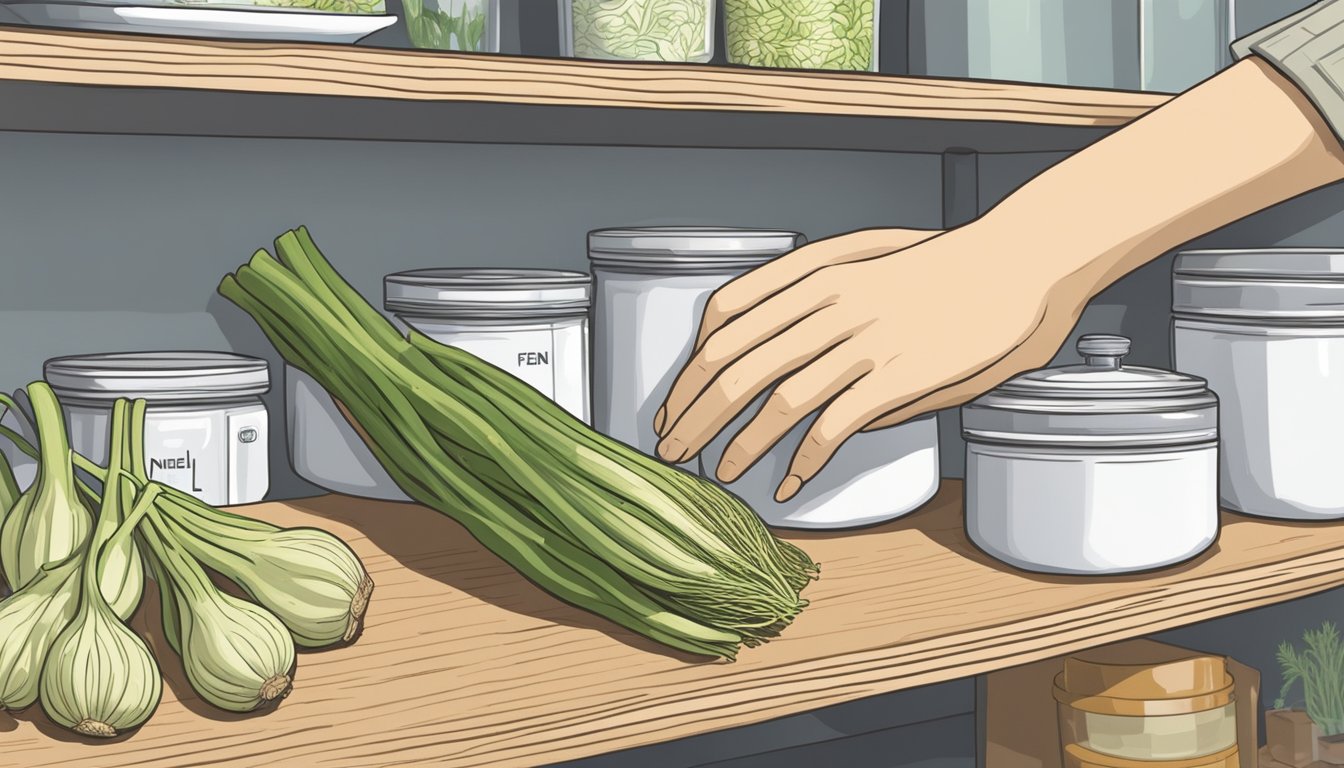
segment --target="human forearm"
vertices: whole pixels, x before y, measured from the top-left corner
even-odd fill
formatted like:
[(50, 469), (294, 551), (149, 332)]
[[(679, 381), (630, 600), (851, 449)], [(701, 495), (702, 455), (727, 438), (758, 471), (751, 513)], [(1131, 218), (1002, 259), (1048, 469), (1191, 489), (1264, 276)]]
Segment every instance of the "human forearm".
[(1292, 83), (1258, 58), (1250, 58), (1043, 173), (1001, 203), (974, 225), (998, 233), (1003, 242), (1034, 242), (1033, 265), (1090, 298), (1123, 275), (1184, 242), (1288, 198), (1344, 178), (1344, 152), (1313, 106)]

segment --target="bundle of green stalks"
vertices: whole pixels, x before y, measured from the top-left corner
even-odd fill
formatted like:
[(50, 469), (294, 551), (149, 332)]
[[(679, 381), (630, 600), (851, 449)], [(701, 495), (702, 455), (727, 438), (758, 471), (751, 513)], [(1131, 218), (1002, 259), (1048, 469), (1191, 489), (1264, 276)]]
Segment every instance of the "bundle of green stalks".
[(819, 569), (801, 549), (774, 537), (742, 501), (707, 481), (664, 464), (588, 428), (530, 386), (471, 355), (414, 332), (407, 339), (335, 272), (302, 227), (275, 240), (275, 257), (263, 249), (220, 284), (220, 293), (251, 315), (286, 361), (313, 376), (346, 409), (382, 466), (409, 497), (458, 521), (479, 541), (529, 579), (561, 599), (671, 647), (687, 652), (732, 659), (742, 645), (752, 646), (779, 634), (807, 604), (799, 595)]

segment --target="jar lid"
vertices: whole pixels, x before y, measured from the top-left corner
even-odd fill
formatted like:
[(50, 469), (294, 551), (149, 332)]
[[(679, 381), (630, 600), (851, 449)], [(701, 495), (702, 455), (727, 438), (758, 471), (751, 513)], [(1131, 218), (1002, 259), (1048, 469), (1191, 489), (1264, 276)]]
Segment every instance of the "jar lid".
[(530, 269), (470, 268), (466, 269), (426, 269), (389, 274), (384, 278), (384, 307), (391, 312), (437, 317), (466, 319), (583, 316), (590, 307), (591, 277), (586, 273), (570, 271)]
[(1022, 374), (962, 408), (963, 436), (972, 441), (1069, 445), (1154, 447), (1209, 442), (1217, 438), (1217, 399), (1200, 378), (1164, 370), (1121, 365), (1132, 344), (1127, 337), (1097, 334), (1080, 337), (1076, 350), (1086, 360), (1083, 364), (1041, 369)]
[(1229, 673), (1225, 673), (1218, 681), (1217, 687), (1205, 692), (1185, 696), (1173, 697), (1159, 694), (1151, 697), (1129, 698), (1069, 690), (1067, 672), (1061, 672), (1055, 677), (1053, 685), (1053, 696), (1058, 702), (1078, 711), (1107, 715), (1138, 717), (1145, 717), (1181, 715), (1207, 711), (1226, 707), (1235, 700), (1235, 681)]
[(1103, 655), (1083, 652), (1065, 659), (1061, 687), (1069, 693), (1127, 699), (1179, 699), (1216, 692), (1224, 687), (1229, 673), (1225, 657), (1193, 653), (1181, 658), (1141, 657), (1135, 652), (1122, 661)]
[(268, 367), (265, 360), (236, 354), (219, 352), (130, 352), (70, 356), (48, 360), (44, 366), (44, 378), (58, 395), (89, 400), (114, 400), (118, 398), (142, 398), (152, 401), (183, 401), (221, 399), (260, 395), (270, 390)]
[(756, 267), (805, 244), (806, 237), (798, 232), (722, 227), (650, 227), (597, 230), (590, 233), (588, 239), (590, 259), (594, 265), (633, 267), (653, 271), (697, 269), (719, 271), (738, 271)]
[(1274, 248), (1270, 249), (1202, 250), (1180, 252), (1176, 259), (1173, 271), (1173, 311), (1178, 315), (1308, 322), (1344, 322), (1344, 250), (1323, 248)]

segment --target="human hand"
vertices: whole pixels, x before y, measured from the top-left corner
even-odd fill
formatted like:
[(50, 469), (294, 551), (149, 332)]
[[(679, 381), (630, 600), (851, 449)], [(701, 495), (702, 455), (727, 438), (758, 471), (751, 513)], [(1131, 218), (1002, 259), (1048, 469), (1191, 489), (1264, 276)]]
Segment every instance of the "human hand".
[(785, 502), (819, 472), (847, 439), (859, 431), (892, 426), (926, 413), (964, 403), (1020, 372), (1047, 364), (1070, 333), (1088, 296), (1048, 270), (1002, 256), (1003, 242), (974, 224), (946, 233), (904, 230), (871, 230), (807, 245), (724, 286), (708, 302), (695, 352), (675, 382), (654, 426), (662, 438), (657, 451), (664, 460), (680, 464), (695, 455), (761, 393), (775, 386), (762, 408), (726, 449), (716, 473), (723, 482), (734, 482), (799, 422), (819, 410), (775, 496)]

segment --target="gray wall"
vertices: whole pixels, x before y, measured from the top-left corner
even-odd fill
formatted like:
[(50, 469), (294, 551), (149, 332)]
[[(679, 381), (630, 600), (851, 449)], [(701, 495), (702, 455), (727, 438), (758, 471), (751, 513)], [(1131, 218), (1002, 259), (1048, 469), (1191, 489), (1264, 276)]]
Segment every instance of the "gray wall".
[[(287, 228), (305, 223), (340, 270), (375, 302), (386, 272), (429, 266), (524, 266), (586, 269), (585, 233), (594, 227), (682, 223), (797, 228), (813, 238), (878, 224), (935, 227), (941, 215), (937, 156), (827, 152), (658, 150), (393, 143), (0, 134), (0, 352), (0, 386), (9, 391), (39, 376), (43, 360), (56, 355), (103, 351), (220, 347), (275, 358), (248, 318), (213, 293), (220, 278)], [(282, 430), (275, 430), (272, 452), (273, 498), (314, 492), (289, 472)], [(283, 409), (278, 388), (268, 400), (277, 425)]]

